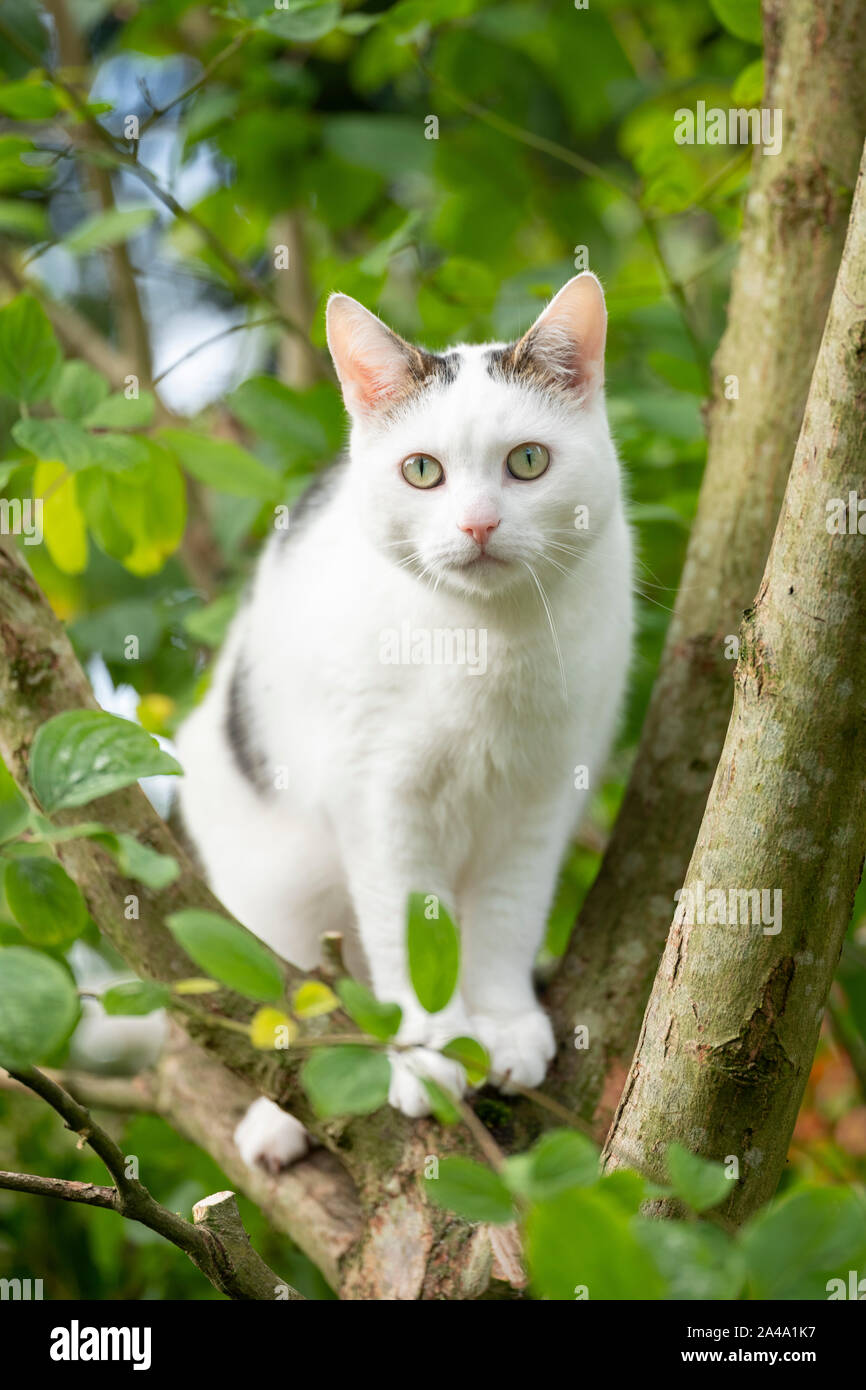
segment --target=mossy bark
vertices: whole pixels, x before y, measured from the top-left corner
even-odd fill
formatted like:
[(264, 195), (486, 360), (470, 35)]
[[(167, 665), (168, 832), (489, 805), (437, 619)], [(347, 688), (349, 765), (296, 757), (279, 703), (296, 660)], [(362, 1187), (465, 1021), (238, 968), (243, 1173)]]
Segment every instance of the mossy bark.
[[(606, 1147), (609, 1166), (634, 1166), (662, 1179), (667, 1145), (675, 1140), (711, 1159), (738, 1159), (739, 1175), (723, 1210), (739, 1222), (776, 1191), (866, 854), (866, 534), (859, 534), (856, 499), (866, 499), (866, 151), (850, 226), (772, 549), (756, 599), (742, 624), (733, 715), (622, 1100)], [(697, 904), (713, 890), (779, 892), (778, 900), (766, 899), (760, 923), (749, 925), (731, 925), (728, 899), (725, 924), (712, 924)], [(844, 503), (846, 533), (833, 529)]]
[[(603, 865), (579, 917), (565, 962), (547, 995), (563, 1043), (548, 1087), (605, 1129), (619, 1096), (672, 913), (674, 893), (682, 884), (724, 738), (733, 698), (733, 662), (726, 657), (726, 637), (737, 634), (743, 611), (756, 592), (776, 522), (842, 249), (866, 126), (866, 6), (862, 0), (764, 0), (766, 107), (782, 110), (783, 144), (777, 157), (755, 152), (739, 258), (729, 305), (728, 326), (714, 361), (706, 469), (675, 610), (629, 787)], [(589, 1027), (589, 1050), (574, 1050), (576, 1024)]]

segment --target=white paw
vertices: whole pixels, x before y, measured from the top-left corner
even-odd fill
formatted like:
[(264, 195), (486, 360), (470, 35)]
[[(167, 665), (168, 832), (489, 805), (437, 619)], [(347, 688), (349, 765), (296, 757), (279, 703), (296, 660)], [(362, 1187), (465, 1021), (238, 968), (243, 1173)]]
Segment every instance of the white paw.
[(471, 1026), (469, 1015), (461, 997), (456, 994), (444, 1009), (434, 1014), (430, 1013), (413, 997), (399, 999), (402, 1011), (402, 1017), (397, 1039), (400, 1043), (438, 1048), (453, 1039), (469, 1035)]
[(465, 1072), (460, 1064), (429, 1048), (415, 1047), (405, 1051), (390, 1049), (388, 1053), (391, 1064), (391, 1076), (388, 1099), (390, 1105), (410, 1117), (419, 1117), (431, 1112), (431, 1102), (422, 1078), (427, 1077), (452, 1097), (458, 1098), (463, 1095), (466, 1084)]
[(406, 1050), (389, 1049), (388, 1053), (391, 1064), (391, 1080), (389, 1090), (389, 1104), (408, 1116), (417, 1117), (431, 1113), (431, 1103), (423, 1080), (426, 1076), (453, 1097), (462, 1097), (466, 1087), (466, 1078), (463, 1066), (441, 1054), (440, 1050), (447, 1042), (470, 1033), (470, 1020), (459, 998), (437, 1014), (429, 1014), (415, 1000), (403, 1004), (403, 1017), (397, 1039), (402, 1044), (414, 1044)]
[(553, 1031), (548, 1017), (539, 1007), (524, 1013), (507, 1015), (475, 1014), (472, 1019), (474, 1033), (486, 1048), (491, 1060), (491, 1079), (504, 1093), (513, 1093), (516, 1086), (535, 1087), (541, 1083), (556, 1049)]
[(301, 1123), (266, 1097), (259, 1097), (250, 1106), (234, 1131), (234, 1141), (244, 1162), (250, 1167), (261, 1165), (274, 1175), (305, 1155), (310, 1147), (309, 1135)]

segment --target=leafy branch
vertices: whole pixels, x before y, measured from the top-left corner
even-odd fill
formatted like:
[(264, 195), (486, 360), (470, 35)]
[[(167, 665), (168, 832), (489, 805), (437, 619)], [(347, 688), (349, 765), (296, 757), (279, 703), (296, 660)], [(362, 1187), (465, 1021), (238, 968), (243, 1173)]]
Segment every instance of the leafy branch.
[[(663, 246), (655, 217), (648, 211), (638, 189), (588, 158), (555, 141), (526, 129), (460, 93), (419, 59), (421, 68), (431, 81), (441, 88), (457, 107), (508, 138), (557, 160), (589, 178), (602, 182), (629, 200), (637, 211), (669, 292), (679, 312), (707, 388), (710, 383), (708, 350), (697, 328), (683, 284), (675, 275)], [(702, 194), (707, 198), (717, 185), (710, 180)], [(730, 167), (726, 167), (719, 176), (720, 183), (729, 176)]]
[[(157, 176), (137, 158), (121, 148), (108, 131), (94, 115), (89, 105), (74, 86), (53, 69), (44, 69), (49, 82), (63, 93), (94, 141), (94, 149), (76, 141), (74, 151), (98, 166), (122, 169), (141, 182), (156, 199), (179, 221), (191, 227), (214, 255), (249, 294), (267, 304), (284, 329), (307, 340), (307, 331), (281, 308), (272, 290), (222, 242), (215, 232), (192, 211), (183, 206), (161, 183)], [(36, 68), (43, 69), (42, 58), (32, 46), (0, 19), (0, 37)], [(320, 375), (325, 379), (331, 379), (329, 364), (320, 354), (317, 358)], [(156, 119), (165, 112), (153, 113)]]
[(220, 1192), (196, 1204), (192, 1223), (158, 1203), (139, 1179), (130, 1175), (127, 1160), (117, 1144), (85, 1108), (59, 1084), (35, 1067), (17, 1071), (11, 1068), (9, 1075), (42, 1099), (59, 1114), (67, 1127), (98, 1155), (114, 1181), (111, 1187), (0, 1171), (0, 1188), (108, 1209), (153, 1230), (186, 1253), (213, 1286), (234, 1300), (303, 1299), (300, 1294), (272, 1271), (251, 1247), (240, 1217), (233, 1192)]

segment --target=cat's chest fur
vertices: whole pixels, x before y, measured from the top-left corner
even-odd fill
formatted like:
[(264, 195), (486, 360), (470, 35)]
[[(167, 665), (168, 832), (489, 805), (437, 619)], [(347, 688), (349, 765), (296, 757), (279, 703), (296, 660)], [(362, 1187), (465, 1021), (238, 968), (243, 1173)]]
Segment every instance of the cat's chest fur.
[[(244, 650), (255, 674), (254, 733), (270, 765), (290, 767), (297, 797), (313, 806), (354, 795), (361, 802), (394, 796), (435, 807), (442, 818), (469, 822), (569, 783), (575, 763), (593, 763), (594, 737), (609, 675), (608, 652), (627, 641), (628, 567), (621, 560), (603, 581), (598, 565), (552, 589), (547, 606), (532, 588), (516, 603), (485, 605), (435, 592), (432, 586), (358, 550), (335, 510), (265, 558), (244, 629)], [(622, 664), (619, 651), (610, 653), (617, 667)]]

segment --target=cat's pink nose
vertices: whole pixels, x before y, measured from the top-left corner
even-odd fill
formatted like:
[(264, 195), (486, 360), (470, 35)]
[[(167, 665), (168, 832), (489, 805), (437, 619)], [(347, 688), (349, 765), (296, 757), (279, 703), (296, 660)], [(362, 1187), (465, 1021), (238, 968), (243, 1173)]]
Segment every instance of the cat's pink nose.
[(478, 545), (483, 548), (490, 536), (500, 523), (499, 519), (491, 520), (487, 518), (474, 518), (463, 523), (459, 523), (459, 529), (472, 536)]

